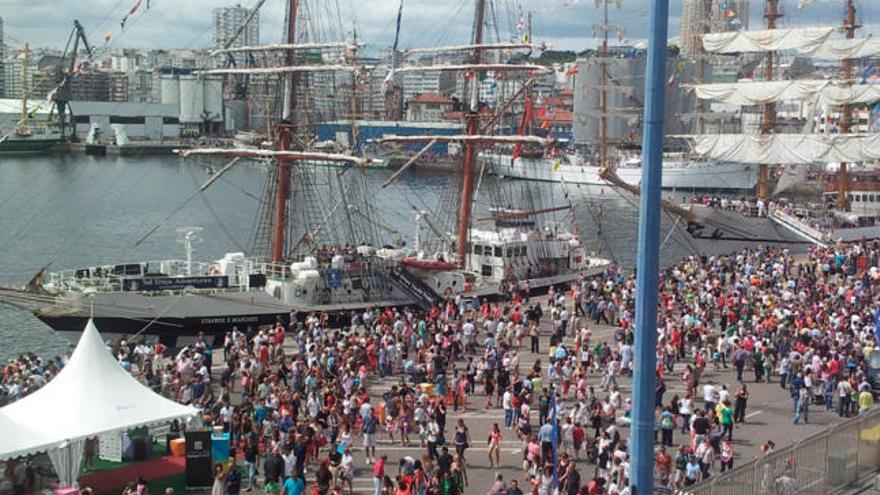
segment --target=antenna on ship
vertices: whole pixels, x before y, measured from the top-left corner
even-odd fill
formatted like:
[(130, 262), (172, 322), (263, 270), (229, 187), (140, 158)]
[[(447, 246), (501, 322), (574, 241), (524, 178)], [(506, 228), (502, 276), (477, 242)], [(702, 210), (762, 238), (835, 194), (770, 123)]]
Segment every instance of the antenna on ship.
[(196, 226), (191, 227), (182, 227), (177, 229), (178, 238), (177, 242), (183, 244), (186, 256), (186, 266), (187, 276), (192, 276), (192, 271), (193, 249), (194, 244), (204, 241), (201, 235), (203, 228)]

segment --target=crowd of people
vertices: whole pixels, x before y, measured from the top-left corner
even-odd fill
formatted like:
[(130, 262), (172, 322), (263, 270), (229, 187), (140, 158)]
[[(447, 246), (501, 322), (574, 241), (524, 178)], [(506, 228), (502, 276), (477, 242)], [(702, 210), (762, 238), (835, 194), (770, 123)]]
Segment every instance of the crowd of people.
[[(474, 494), (468, 479), (468, 466), (513, 467), (502, 455), (502, 439), (519, 443), (521, 479), (496, 476), (489, 495), (550, 494), (555, 483), (568, 495), (629, 494), (630, 461), (627, 437), (632, 402), (617, 382), (634, 371), (634, 278), (611, 266), (602, 274), (562, 287), (551, 287), (546, 300), (533, 298), (526, 287), (514, 286), (505, 302), (455, 298), (426, 312), (400, 307), (353, 312), (343, 328), (332, 329), (327, 315), (292, 315), (267, 329), (229, 329), (220, 354), (204, 339), (173, 357), (161, 345), (127, 342), (113, 349), (121, 363), (161, 393), (202, 408), (204, 423), (227, 430), (245, 473), (239, 478), (223, 466), (216, 467), (215, 495), (255, 490), (294, 495), (313, 489), (319, 495), (353, 493), (353, 479), (371, 478), (376, 495)], [(814, 403), (845, 417), (866, 413), (873, 405), (869, 357), (877, 343), (874, 314), (880, 280), (880, 245), (863, 243), (828, 249), (812, 248), (799, 264), (786, 250), (760, 248), (720, 257), (691, 257), (662, 271), (657, 331), (655, 472), (658, 484), (676, 490), (734, 467), (736, 426), (748, 422), (749, 383), (777, 383), (792, 400), (792, 422), (807, 422)], [(40, 386), (63, 366), (63, 360), (23, 356), (6, 364), (2, 378), (3, 395), (14, 399)], [(464, 408), (503, 410), (503, 420), (488, 429), (485, 457), (475, 459), (472, 429), (463, 418), (447, 423), (449, 412)], [(389, 458), (382, 445), (415, 446), (424, 455)], [(715, 373), (706, 370), (730, 369), (730, 386)], [(666, 392), (678, 380), (684, 393)]]

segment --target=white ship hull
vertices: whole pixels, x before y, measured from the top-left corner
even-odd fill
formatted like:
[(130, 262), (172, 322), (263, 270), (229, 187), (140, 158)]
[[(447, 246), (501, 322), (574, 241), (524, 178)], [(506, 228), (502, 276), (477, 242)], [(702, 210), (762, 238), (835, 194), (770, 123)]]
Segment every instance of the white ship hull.
[[(663, 189), (688, 190), (742, 191), (754, 189), (758, 181), (758, 167), (752, 164), (683, 162), (678, 161), (664, 164), (662, 183)], [(491, 174), (525, 180), (594, 185), (609, 185), (599, 177), (599, 167), (582, 161), (578, 158), (557, 159), (553, 158), (532, 159), (528, 158), (518, 158), (511, 163), (510, 157), (502, 155), (481, 155), (481, 159), (485, 161)], [(633, 185), (639, 185), (641, 181), (641, 166), (621, 166), (616, 169), (616, 174), (624, 181)]]

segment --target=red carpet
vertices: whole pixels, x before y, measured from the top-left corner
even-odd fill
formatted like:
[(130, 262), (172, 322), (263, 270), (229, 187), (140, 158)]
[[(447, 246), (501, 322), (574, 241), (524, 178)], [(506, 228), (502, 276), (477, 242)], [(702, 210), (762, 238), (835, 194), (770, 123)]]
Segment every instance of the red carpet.
[(120, 492), (127, 483), (135, 482), (140, 475), (149, 481), (172, 476), (184, 472), (185, 468), (185, 457), (178, 457), (168, 456), (147, 461), (139, 462), (118, 468), (80, 477), (79, 482), (80, 487), (92, 487), (96, 493)]

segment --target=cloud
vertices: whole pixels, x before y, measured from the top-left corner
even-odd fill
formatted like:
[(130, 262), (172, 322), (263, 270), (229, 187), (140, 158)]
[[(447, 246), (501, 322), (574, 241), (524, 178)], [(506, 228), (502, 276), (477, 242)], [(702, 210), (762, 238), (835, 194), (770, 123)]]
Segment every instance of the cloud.
[[(126, 31), (120, 33), (120, 20), (137, 0), (3, 0), (3, 14), (7, 43), (64, 48), (74, 18), (82, 22), (92, 43), (100, 45), (107, 30), (114, 32), (113, 47), (150, 48), (203, 48), (211, 46), (211, 8), (232, 5), (234, 1), (212, 0), (150, 0), (150, 8), (147, 12), (145, 0), (140, 9), (129, 21)], [(495, 3), (497, 9), (489, 14), (488, 39), (509, 39), (521, 12), (533, 11), (533, 38), (549, 41), (554, 48), (578, 50), (595, 45), (591, 25), (601, 22), (601, 10), (596, 8), (593, 0), (515, 0)], [(310, 35), (323, 39), (349, 38), (353, 28), (357, 28), (359, 38), (374, 50), (390, 46), (393, 39), (397, 0), (303, 0), (304, 9), (313, 21), (309, 26)], [(474, 7), (474, 0), (405, 0), (401, 48), (465, 42), (469, 40)], [(818, 0), (803, 10), (797, 9), (798, 0), (781, 0), (787, 16), (783, 21), (784, 26), (817, 25), (842, 18), (842, 0)], [(610, 7), (609, 22), (624, 26), (628, 39), (642, 39), (647, 37), (650, 0), (622, 0), (622, 10)], [(276, 42), (282, 39), (285, 0), (268, 0), (261, 12), (261, 41)], [(860, 16), (866, 27), (862, 32), (880, 34), (880, 1), (860, 0), (859, 5)], [(678, 35), (681, 0), (670, 0), (670, 38)], [(760, 26), (763, 0), (751, 0), (751, 26)], [(255, 5), (255, 0), (241, 0), (245, 6)]]

